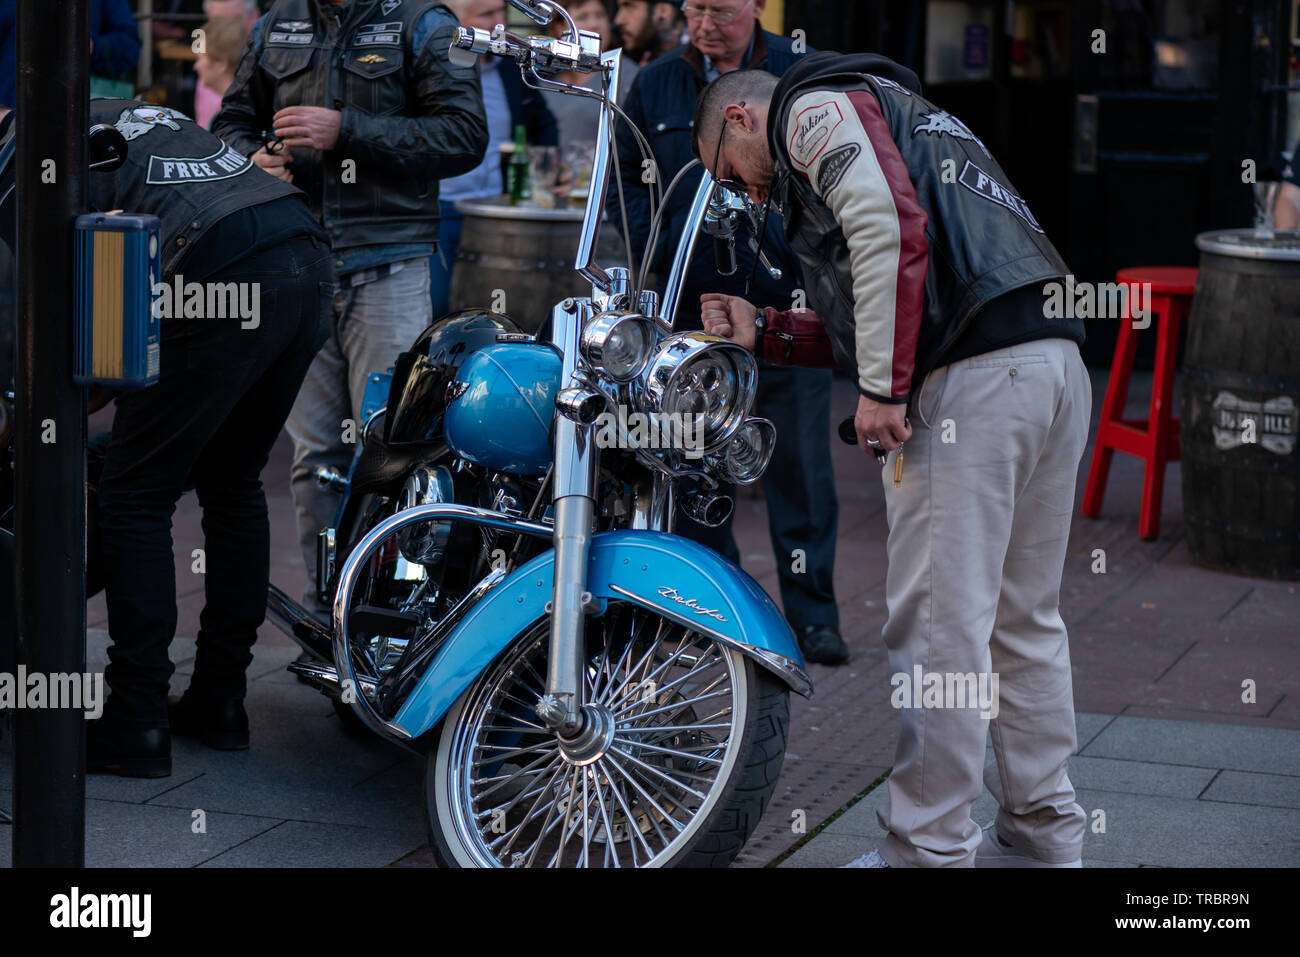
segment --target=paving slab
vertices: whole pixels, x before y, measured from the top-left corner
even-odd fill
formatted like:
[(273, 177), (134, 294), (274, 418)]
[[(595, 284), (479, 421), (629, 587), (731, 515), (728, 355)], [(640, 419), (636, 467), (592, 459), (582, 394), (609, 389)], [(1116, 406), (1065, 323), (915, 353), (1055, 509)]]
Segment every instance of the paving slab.
[(265, 866), (288, 867), (375, 867), (387, 866), (410, 852), (414, 843), (424, 843), (423, 824), (413, 836), (410, 828), (382, 830), (296, 821), (286, 821), (203, 862), (202, 867), (237, 868)]
[(1300, 737), (1286, 729), (1200, 723), (1120, 716), (1114, 721), (1081, 752), (1086, 756), (1115, 758), (1164, 764), (1300, 775)]
[(1218, 773), (1216, 769), (1159, 764), (1075, 755), (1069, 761), (1069, 777), (1076, 789), (1085, 788), (1098, 791), (1113, 791), (1181, 798), (1193, 800), (1200, 796)]
[(1300, 867), (1300, 811), (1289, 809), (1079, 789), (1078, 801), (1087, 811), (1104, 810), (1106, 831), (1096, 834), (1091, 828), (1085, 833), (1084, 858), (1139, 862), (1145, 866), (1178, 867)]
[(1200, 796), (1202, 800), (1300, 809), (1300, 777), (1288, 775), (1266, 774), (1235, 771), (1223, 771), (1216, 776), (1210, 785)]
[[(153, 867), (192, 867), (277, 825), (277, 819), (238, 814), (207, 813), (201, 822), (206, 832), (194, 833), (196, 820), (188, 809), (95, 800), (86, 802), (86, 832), (85, 865), (96, 868)], [(0, 826), (0, 863), (7, 867), (12, 859), (12, 826)], [(0, 806), (9, 806), (10, 797), (0, 794)]]

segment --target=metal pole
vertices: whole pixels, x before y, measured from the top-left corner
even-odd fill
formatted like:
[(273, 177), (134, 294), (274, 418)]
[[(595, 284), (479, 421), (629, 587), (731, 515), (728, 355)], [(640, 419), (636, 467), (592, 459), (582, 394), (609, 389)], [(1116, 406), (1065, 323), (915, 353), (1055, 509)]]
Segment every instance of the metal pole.
[(136, 19), (142, 42), (141, 51), (137, 66), (136, 90), (147, 91), (152, 86), (153, 36), (154, 17), (153, 8), (153, 0), (139, 0)]
[[(16, 596), (18, 612), (18, 660), (29, 674), (78, 674), (85, 671), (85, 469), (86, 407), (84, 390), (73, 383), (73, 219), (86, 209), (89, 78), (89, 0), (18, 0), (17, 41), (18, 350), (16, 432)], [(84, 865), (85, 717), (80, 709), (21, 709), (16, 712), (13, 859), (14, 866), (79, 867)]]

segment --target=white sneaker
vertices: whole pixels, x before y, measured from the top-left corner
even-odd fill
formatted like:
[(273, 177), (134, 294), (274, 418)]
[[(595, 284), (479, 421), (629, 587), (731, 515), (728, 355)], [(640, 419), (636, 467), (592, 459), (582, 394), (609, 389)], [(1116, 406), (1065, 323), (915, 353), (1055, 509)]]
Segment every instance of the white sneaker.
[(1082, 868), (1081, 858), (1066, 863), (1053, 863), (1045, 862), (1022, 853), (1011, 845), (1007, 844), (997, 835), (995, 823), (991, 823), (982, 829), (982, 840), (976, 851), (975, 866), (979, 868), (1007, 868), (1014, 867), (1037, 868)]
[(847, 868), (888, 868), (889, 866), (880, 855), (878, 850), (874, 849), (869, 853), (864, 854), (847, 864), (842, 865), (842, 869)]

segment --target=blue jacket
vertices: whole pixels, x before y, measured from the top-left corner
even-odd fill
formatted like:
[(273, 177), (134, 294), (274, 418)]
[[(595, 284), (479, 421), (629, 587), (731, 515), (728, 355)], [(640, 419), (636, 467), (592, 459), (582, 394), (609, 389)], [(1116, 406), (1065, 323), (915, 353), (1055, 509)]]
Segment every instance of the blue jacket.
[[(623, 108), (650, 142), (662, 188), (666, 189), (678, 172), (694, 159), (691, 138), (696, 99), (707, 84), (702, 53), (691, 44), (672, 50), (640, 71)], [(719, 277), (711, 239), (700, 237), (679, 308), (679, 326), (699, 327), (699, 296), (707, 291), (745, 296), (745, 284), (752, 270), (754, 258), (745, 235), (737, 235), (738, 270), (732, 277)], [(775, 281), (761, 267), (747, 298), (756, 305), (792, 309), (795, 289), (801, 286), (799, 261), (785, 240), (782, 218), (772, 209), (762, 246), (769, 259), (784, 272), (783, 280)], [(650, 192), (642, 180), (643, 158), (633, 136), (621, 122), (616, 137), (634, 253), (639, 264), (650, 229)], [(667, 202), (668, 212), (650, 268), (666, 277), (704, 169), (697, 167), (682, 179)], [(764, 69), (780, 77), (801, 58), (788, 38), (757, 29), (747, 68)], [(617, 190), (611, 187), (607, 207), (613, 222), (621, 222)]]
[[(91, 55), (91, 73), (96, 76), (117, 79), (135, 67), (141, 50), (141, 41), (128, 0), (90, 0), (90, 36), (94, 43), (94, 49)], [(0, 0), (0, 105), (16, 107), (16, 0)]]

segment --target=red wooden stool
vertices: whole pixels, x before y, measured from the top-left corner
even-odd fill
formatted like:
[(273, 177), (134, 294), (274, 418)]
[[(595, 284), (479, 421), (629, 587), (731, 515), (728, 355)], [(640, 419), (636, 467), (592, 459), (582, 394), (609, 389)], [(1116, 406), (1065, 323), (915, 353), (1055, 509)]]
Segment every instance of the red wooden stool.
[(1190, 311), (1198, 270), (1190, 267), (1139, 267), (1120, 270), (1116, 276), (1120, 284), (1151, 283), (1149, 302), (1144, 303), (1148, 315), (1159, 315), (1154, 377), (1149, 418), (1144, 420), (1124, 420), (1123, 416), (1140, 330), (1134, 329), (1128, 307), (1129, 297), (1125, 297), (1125, 309), (1101, 413), (1094, 452), (1082, 501), (1081, 514), (1094, 518), (1099, 515), (1114, 450), (1144, 459), (1145, 467), (1138, 533), (1142, 539), (1155, 539), (1158, 534), (1166, 462), (1180, 460), (1180, 421), (1171, 415), (1172, 393), (1180, 327)]

